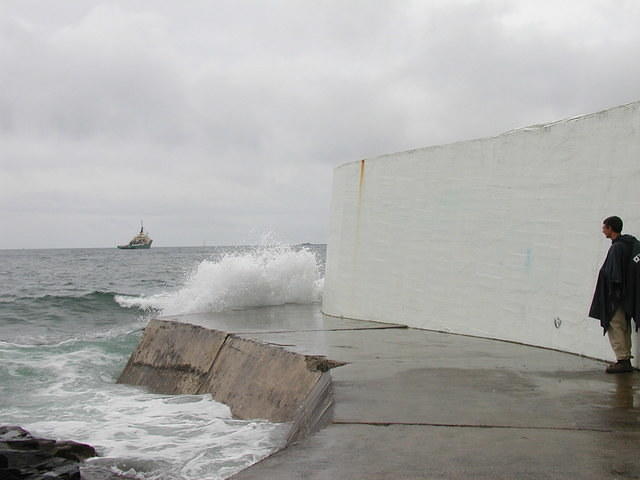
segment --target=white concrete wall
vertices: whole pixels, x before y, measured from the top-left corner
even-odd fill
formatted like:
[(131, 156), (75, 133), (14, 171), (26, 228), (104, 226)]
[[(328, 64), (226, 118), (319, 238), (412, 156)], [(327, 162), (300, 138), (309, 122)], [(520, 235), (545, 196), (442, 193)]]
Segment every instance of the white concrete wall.
[[(495, 137), (415, 150), (345, 164), (335, 169), (323, 304), (323, 311), (330, 315), (369, 320), (404, 323), (409, 326), (516, 341), (606, 359), (614, 358), (598, 321), (587, 317), (597, 273), (610, 243), (601, 235), (601, 220), (609, 215), (620, 215), (625, 222), (624, 232), (640, 235), (640, 102), (581, 117), (517, 130)], [(635, 363), (640, 355), (634, 333)]]

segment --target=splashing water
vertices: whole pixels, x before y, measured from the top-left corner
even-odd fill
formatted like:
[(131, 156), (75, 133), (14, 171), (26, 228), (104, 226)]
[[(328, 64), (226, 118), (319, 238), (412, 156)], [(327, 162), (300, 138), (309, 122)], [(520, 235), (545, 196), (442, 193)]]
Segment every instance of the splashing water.
[(171, 395), (151, 394), (142, 389), (112, 383), (113, 374), (121, 369), (121, 351), (129, 348), (131, 340), (121, 336), (109, 342), (99, 339), (88, 341), (73, 340), (57, 345), (35, 346), (14, 346), (0, 343), (0, 356), (3, 360), (0, 378), (6, 384), (21, 376), (23, 381), (12, 389), (13, 395), (0, 397), (0, 408), (4, 420), (20, 424), (37, 436), (77, 440), (95, 446), (99, 456), (88, 460), (88, 465), (96, 465), (143, 480), (217, 480), (225, 478), (269, 454), (282, 443), (286, 432), (285, 424), (273, 424), (263, 421), (243, 421), (233, 419), (228, 407), (212, 400), (210, 395)]
[(0, 424), (19, 424), (38, 436), (79, 441), (95, 445), (100, 457), (90, 460), (88, 464), (145, 480), (217, 480), (226, 478), (278, 449), (285, 441), (287, 425), (233, 419), (227, 407), (212, 400), (210, 395), (159, 395), (115, 382), (136, 344), (148, 319), (158, 314), (196, 313), (291, 303), (311, 304), (320, 300), (325, 251), (322, 246), (296, 247), (268, 246), (258, 248), (231, 246), (227, 247), (156, 248), (133, 253), (115, 249), (0, 251), (0, 264), (5, 275), (0, 275), (0, 344)]
[(289, 303), (305, 304), (318, 302), (321, 297), (323, 283), (317, 259), (314, 253), (306, 249), (297, 249), (287, 246), (257, 247), (253, 252), (239, 254), (229, 253), (216, 260), (203, 260), (190, 275), (183, 286), (176, 291), (138, 297), (119, 295), (114, 298), (120, 306), (131, 308), (135, 307), (145, 310), (157, 310), (166, 315), (213, 312), (262, 306), (282, 305)]

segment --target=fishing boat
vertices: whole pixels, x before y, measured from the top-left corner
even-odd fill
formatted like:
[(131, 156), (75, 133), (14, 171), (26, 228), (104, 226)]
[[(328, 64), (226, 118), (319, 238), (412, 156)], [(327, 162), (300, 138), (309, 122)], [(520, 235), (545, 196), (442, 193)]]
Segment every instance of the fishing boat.
[(132, 238), (128, 244), (122, 245), (117, 246), (118, 249), (149, 249), (151, 246), (153, 240), (144, 231), (142, 221), (141, 224), (141, 228), (139, 233)]

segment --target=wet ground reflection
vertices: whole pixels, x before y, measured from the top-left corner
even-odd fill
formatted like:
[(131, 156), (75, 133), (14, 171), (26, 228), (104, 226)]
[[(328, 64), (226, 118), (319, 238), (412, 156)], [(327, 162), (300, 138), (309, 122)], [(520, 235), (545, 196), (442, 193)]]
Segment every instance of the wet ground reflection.
[(635, 397), (640, 395), (638, 388), (638, 373), (613, 374), (615, 385), (612, 397), (612, 405), (614, 408), (627, 409), (632, 409), (639, 403), (639, 399)]

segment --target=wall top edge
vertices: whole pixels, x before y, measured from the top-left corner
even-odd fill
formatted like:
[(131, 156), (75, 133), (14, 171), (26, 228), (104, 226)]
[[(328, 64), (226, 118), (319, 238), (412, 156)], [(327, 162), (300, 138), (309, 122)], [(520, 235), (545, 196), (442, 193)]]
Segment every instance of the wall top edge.
[(559, 125), (564, 125), (578, 121), (585, 121), (597, 116), (619, 110), (640, 108), (640, 100), (597, 111), (566, 118), (546, 123), (536, 124), (514, 129), (492, 136), (461, 140), (449, 143), (432, 145), (425, 147), (420, 147), (397, 152), (388, 153), (377, 156), (350, 161), (335, 167), (334, 170), (345, 168), (363, 161), (379, 160), (392, 157), (401, 154), (410, 154), (420, 152), (424, 152), (450, 146), (457, 145), (468, 144), (495, 139), (524, 132), (533, 132)]

